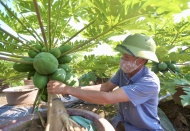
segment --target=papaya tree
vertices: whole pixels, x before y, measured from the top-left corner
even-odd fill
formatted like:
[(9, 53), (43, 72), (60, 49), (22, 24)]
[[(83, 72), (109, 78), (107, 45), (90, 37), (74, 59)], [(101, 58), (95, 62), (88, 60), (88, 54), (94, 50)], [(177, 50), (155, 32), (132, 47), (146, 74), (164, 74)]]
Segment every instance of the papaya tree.
[[(174, 20), (175, 16), (172, 20), (170, 19), (162, 19), (162, 23), (158, 25), (150, 24), (149, 27), (150, 27), (149, 31), (154, 32), (155, 32), (154, 38), (157, 44), (157, 55), (160, 62), (158, 63), (152, 63), (151, 68), (159, 77), (161, 82), (161, 88), (160, 95), (163, 96), (169, 93), (173, 95), (176, 91), (177, 86), (176, 85), (184, 86), (185, 85), (190, 85), (189, 72), (190, 67), (188, 63), (189, 61), (189, 54), (190, 50), (189, 45), (190, 45), (189, 41), (190, 37), (189, 35), (190, 23), (189, 21), (190, 19), (189, 15), (183, 16), (182, 12), (180, 16), (179, 14), (177, 15), (182, 17), (175, 19)], [(181, 101), (183, 106), (188, 105), (190, 104), (189, 98), (190, 98), (189, 92), (189, 88), (186, 88), (185, 91), (187, 95), (182, 96), (182, 100)], [(158, 18), (154, 20), (157, 21), (161, 20), (161, 17)], [(188, 10), (184, 10), (183, 12), (184, 12)]]
[(175, 86), (176, 84), (181, 85), (187, 80), (186, 85), (190, 79), (187, 77), (189, 66), (187, 62), (189, 61), (189, 41), (190, 35), (189, 37), (190, 21), (189, 23), (190, 17), (188, 16), (181, 19), (176, 22), (169, 20), (162, 21), (163, 23), (159, 25), (150, 25), (150, 30), (156, 32), (154, 37), (157, 44), (157, 55), (160, 62), (161, 63), (153, 63), (151, 69), (160, 77), (161, 83), (162, 88), (161, 93), (163, 95), (169, 92), (172, 94), (176, 93), (175, 92)]
[[(58, 95), (52, 95), (47, 93), (46, 86), (49, 80), (55, 80), (63, 82), (69, 85), (77, 86), (79, 82), (75, 79), (74, 70), (70, 68), (70, 65), (79, 52), (84, 51), (89, 51), (87, 50), (94, 47), (99, 43), (108, 42), (108, 39), (112, 36), (123, 34), (136, 32), (150, 34), (149, 27), (153, 22), (151, 23), (152, 20), (158, 18), (159, 16), (171, 18), (173, 13), (182, 12), (180, 11), (187, 7), (187, 1), (173, 1), (167, 0), (163, 2), (161, 1), (157, 1), (147, 0), (149, 1), (133, 0), (117, 0), (119, 1), (111, 0), (106, 1), (100, 0), (20, 0), (16, 0), (6, 3), (6, 1), (0, 0), (1, 7), (0, 16), (1, 22), (6, 23), (7, 26), (11, 28), (11, 31), (0, 25), (0, 59), (2, 60), (14, 62), (13, 69), (19, 72), (30, 74), (33, 78), (34, 84), (39, 90), (35, 106), (38, 110), (38, 102), (43, 101), (48, 102), (48, 117), (46, 125), (43, 123), (47, 131), (72, 130), (79, 127), (75, 122), (70, 119)], [(171, 9), (166, 3), (174, 5)]]

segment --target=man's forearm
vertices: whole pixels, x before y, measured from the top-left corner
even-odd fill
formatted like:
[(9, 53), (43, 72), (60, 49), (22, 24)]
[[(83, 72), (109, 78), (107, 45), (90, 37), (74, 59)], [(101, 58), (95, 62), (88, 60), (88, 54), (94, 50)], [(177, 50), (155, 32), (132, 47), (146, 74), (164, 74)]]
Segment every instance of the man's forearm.
[(92, 90), (96, 91), (109, 92), (111, 91), (117, 86), (115, 85), (110, 82), (106, 82), (106, 83), (99, 84), (97, 85), (87, 86), (81, 87), (81, 89), (86, 90)]
[(83, 86), (79, 88), (85, 90), (89, 90), (100, 91), (101, 89), (101, 84), (97, 84), (99, 85), (87, 86)]
[[(85, 101), (97, 104), (110, 104), (109, 95), (109, 93), (108, 92), (104, 92), (95, 90), (92, 90), (96, 87), (91, 88), (91, 86), (89, 90), (87, 89), (90, 87), (86, 86), (88, 87), (81, 87), (81, 89), (79, 88), (68, 87), (66, 92), (69, 94), (74, 96), (82, 100), (86, 100)], [(98, 85), (97, 88), (99, 87)]]

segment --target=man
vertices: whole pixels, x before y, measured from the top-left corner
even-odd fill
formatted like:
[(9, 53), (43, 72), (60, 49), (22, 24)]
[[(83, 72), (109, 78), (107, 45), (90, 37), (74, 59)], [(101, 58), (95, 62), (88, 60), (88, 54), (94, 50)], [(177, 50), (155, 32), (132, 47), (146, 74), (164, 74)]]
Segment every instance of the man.
[[(133, 34), (135, 35), (130, 35), (119, 45), (115, 49), (122, 53), (120, 64), (120, 68), (114, 76), (107, 82), (102, 84), (90, 86), (86, 86), (77, 88), (73, 88), (62, 83), (55, 81), (50, 81), (47, 86), (48, 86), (48, 92), (51, 93), (61, 94), (63, 95), (69, 94), (78, 98), (85, 101), (97, 104), (114, 104), (119, 103), (118, 115), (112, 119), (112, 124), (116, 130), (121, 131), (123, 130), (128, 131), (134, 131), (151, 130), (162, 131), (159, 118), (157, 114), (158, 99), (158, 95), (160, 90), (160, 82), (158, 78), (154, 73), (149, 70), (145, 66), (145, 65), (149, 59), (155, 62), (158, 62), (157, 56), (155, 54), (156, 49), (156, 45), (153, 39), (145, 35), (141, 34)], [(121, 129), (122, 126), (125, 129)], [(117, 87), (120, 88), (113, 89)]]

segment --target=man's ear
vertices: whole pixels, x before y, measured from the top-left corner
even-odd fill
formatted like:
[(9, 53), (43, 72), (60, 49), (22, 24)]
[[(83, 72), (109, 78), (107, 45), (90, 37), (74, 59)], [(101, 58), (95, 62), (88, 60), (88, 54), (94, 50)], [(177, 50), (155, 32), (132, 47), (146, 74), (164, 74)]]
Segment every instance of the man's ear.
[(143, 59), (144, 64), (145, 66), (148, 61), (147, 59)]

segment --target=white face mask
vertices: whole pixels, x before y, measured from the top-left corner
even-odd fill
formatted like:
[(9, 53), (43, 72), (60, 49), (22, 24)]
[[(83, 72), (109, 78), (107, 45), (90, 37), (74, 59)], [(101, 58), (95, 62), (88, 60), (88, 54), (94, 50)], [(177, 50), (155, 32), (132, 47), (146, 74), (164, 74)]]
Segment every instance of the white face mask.
[(140, 65), (137, 65), (136, 62), (138, 59), (137, 59), (134, 61), (127, 61), (122, 58), (121, 57), (120, 64), (120, 68), (126, 73), (130, 73), (136, 70)]

